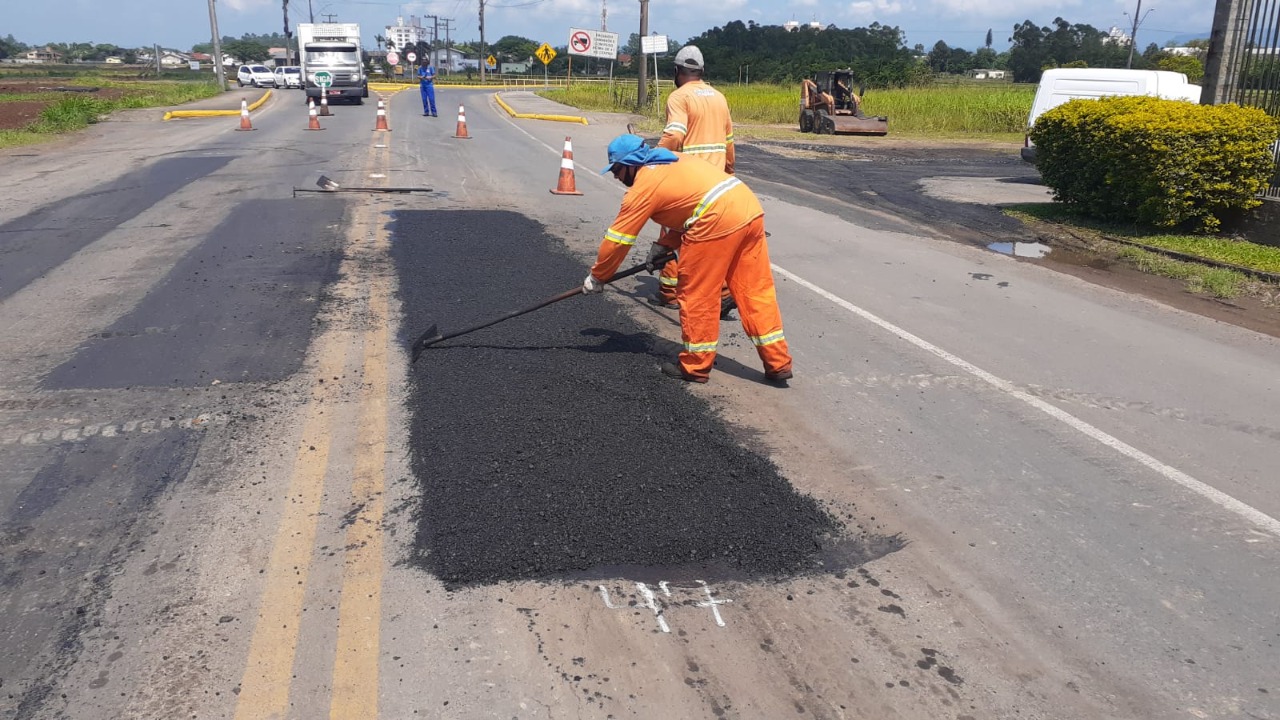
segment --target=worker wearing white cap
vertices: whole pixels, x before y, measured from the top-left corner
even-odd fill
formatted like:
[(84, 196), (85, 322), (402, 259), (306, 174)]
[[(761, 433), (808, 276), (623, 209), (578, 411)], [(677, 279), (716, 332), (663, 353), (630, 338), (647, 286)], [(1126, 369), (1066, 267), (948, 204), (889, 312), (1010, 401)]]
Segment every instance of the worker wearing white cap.
[[(724, 95), (703, 80), (705, 65), (701, 50), (696, 45), (686, 45), (677, 52), (674, 61), (674, 82), (677, 88), (668, 98), (666, 106), (667, 122), (657, 146), (697, 158), (729, 174), (734, 174), (733, 126), (728, 105)], [(663, 307), (677, 307), (678, 270), (677, 261), (672, 261), (663, 269), (659, 279), (659, 291), (652, 302)], [(726, 317), (735, 305), (726, 285), (722, 293), (722, 317)]]

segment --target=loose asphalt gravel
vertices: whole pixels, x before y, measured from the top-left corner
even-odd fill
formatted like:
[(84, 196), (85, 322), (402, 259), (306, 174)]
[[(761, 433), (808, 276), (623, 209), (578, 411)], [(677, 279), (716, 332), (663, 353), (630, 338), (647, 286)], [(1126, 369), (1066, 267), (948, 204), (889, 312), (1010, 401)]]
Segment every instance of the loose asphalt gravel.
[[(671, 578), (696, 572), (705, 577), (765, 578), (807, 572), (820, 566), (823, 550), (835, 544), (840, 524), (812, 498), (798, 493), (768, 460), (742, 443), (740, 435), (680, 382), (661, 375), (657, 365), (677, 352), (676, 345), (647, 333), (606, 296), (575, 297), (539, 311), (430, 348), (412, 369), (408, 402), (413, 471), (421, 492), (414, 560), (452, 587), (516, 580), (578, 577), (620, 569), (662, 569)], [(442, 332), (464, 328), (576, 286), (588, 270), (537, 223), (510, 212), (416, 211), (399, 213), (393, 225), (393, 247), (404, 311), (403, 342), (436, 323)]]

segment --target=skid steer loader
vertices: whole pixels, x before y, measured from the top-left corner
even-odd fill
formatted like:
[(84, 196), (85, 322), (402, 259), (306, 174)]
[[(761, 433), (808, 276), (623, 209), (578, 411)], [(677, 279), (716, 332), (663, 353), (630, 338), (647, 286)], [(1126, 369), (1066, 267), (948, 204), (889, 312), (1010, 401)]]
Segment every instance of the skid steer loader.
[(886, 135), (888, 131), (888, 116), (867, 116), (862, 111), (861, 93), (852, 92), (853, 76), (851, 69), (818, 72), (814, 79), (802, 80), (799, 126), (801, 132), (813, 132), (821, 134), (853, 134)]

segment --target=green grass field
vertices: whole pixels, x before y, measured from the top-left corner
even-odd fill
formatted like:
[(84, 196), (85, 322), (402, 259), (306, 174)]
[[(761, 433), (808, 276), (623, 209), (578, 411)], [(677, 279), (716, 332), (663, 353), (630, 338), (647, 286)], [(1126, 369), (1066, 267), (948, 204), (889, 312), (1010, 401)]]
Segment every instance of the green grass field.
[[(865, 97), (864, 112), (869, 115), (887, 115), (891, 134), (943, 137), (968, 137), (1007, 140), (1023, 134), (1036, 87), (1010, 84), (986, 85), (971, 84), (868, 91)], [(726, 95), (736, 125), (798, 125), (799, 105), (799, 85), (754, 84), (747, 86), (732, 85), (716, 86)], [(539, 95), (583, 110), (614, 112), (634, 112), (636, 101), (635, 81), (620, 82), (611, 87), (598, 83), (573, 85), (567, 88), (541, 91)], [(651, 104), (649, 115), (657, 122), (672, 87), (665, 85), (658, 103)]]
[(215, 83), (206, 78), (180, 81), (168, 80), (132, 80), (109, 76), (80, 76), (66, 81), (66, 85), (80, 85), (119, 89), (123, 92), (117, 97), (109, 99), (59, 93), (0, 94), (0, 112), (3, 112), (4, 102), (24, 100), (52, 100), (51, 104), (42, 111), (39, 119), (22, 129), (0, 131), (0, 148), (47, 141), (60, 134), (81, 129), (97, 121), (99, 117), (117, 110), (153, 107), (166, 107), (216, 96), (220, 91)]

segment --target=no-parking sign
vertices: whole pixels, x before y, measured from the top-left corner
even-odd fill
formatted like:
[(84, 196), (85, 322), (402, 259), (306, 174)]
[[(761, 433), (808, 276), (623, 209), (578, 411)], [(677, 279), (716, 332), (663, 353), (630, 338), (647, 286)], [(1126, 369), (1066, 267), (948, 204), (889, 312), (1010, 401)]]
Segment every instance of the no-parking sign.
[(568, 44), (568, 54), (612, 60), (617, 58), (618, 34), (601, 31), (571, 28)]
[(406, 54), (406, 58), (409, 63), (414, 63), (417, 59), (416, 53), (412, 52), (409, 52)]

